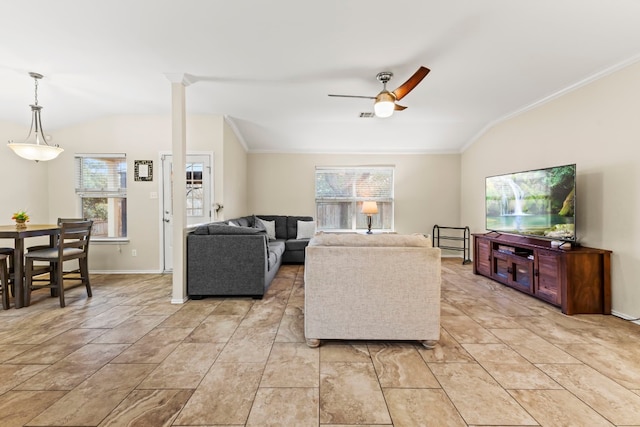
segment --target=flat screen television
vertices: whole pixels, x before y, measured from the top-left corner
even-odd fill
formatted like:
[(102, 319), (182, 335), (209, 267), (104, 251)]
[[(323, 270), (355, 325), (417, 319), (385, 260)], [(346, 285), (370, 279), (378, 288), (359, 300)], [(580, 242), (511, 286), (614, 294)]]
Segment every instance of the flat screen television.
[(576, 164), (564, 165), (487, 177), (485, 189), (486, 219), (486, 229), (494, 232), (531, 236), (555, 240), (568, 241), (576, 241), (575, 224), (575, 198)]

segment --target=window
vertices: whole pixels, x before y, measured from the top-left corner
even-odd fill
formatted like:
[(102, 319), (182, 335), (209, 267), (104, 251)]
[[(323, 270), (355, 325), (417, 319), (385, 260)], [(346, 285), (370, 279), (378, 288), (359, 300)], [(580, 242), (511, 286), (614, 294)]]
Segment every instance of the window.
[(367, 218), (361, 211), (363, 201), (376, 201), (379, 213), (372, 216), (372, 228), (378, 230), (393, 231), (393, 212), (394, 208), (393, 189), (394, 168), (390, 166), (384, 167), (317, 167), (315, 175), (316, 216), (319, 230), (350, 231), (367, 229)]
[(127, 237), (127, 207), (126, 198), (127, 166), (125, 154), (76, 154), (75, 158), (76, 170), (76, 192), (80, 198), (82, 217), (93, 220), (92, 239), (101, 240), (119, 240)]

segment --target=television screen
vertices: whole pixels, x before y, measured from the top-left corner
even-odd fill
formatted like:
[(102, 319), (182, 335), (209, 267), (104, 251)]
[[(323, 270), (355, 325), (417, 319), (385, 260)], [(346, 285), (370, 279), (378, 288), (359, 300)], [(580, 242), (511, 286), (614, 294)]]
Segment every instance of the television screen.
[(487, 177), (485, 193), (486, 207), (486, 229), (492, 231), (515, 234), (536, 236), (550, 239), (571, 241), (576, 239), (575, 228), (575, 189), (576, 165), (574, 164)]

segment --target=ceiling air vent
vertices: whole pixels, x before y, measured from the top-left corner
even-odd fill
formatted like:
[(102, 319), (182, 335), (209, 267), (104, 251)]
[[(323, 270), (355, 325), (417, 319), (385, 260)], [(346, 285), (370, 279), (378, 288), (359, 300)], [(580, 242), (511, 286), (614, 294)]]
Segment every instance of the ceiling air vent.
[(375, 116), (374, 113), (375, 112), (361, 112), (359, 115), (360, 118), (373, 118)]

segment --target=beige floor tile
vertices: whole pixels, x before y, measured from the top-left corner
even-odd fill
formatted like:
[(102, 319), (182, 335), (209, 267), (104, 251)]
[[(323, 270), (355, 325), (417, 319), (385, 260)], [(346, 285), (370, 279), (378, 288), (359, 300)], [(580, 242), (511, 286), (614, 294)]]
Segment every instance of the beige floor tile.
[(426, 362), (468, 363), (472, 363), (475, 361), (472, 356), (445, 330), (441, 328), (440, 338), (434, 349), (427, 349), (423, 347), (417, 347), (419, 353)]
[(525, 359), (505, 344), (462, 344), (465, 350), (477, 361), (482, 364), (487, 363), (518, 364), (528, 364), (527, 360)]
[(112, 363), (153, 363), (157, 364), (163, 361), (193, 330), (192, 328), (160, 328), (153, 330), (143, 338), (123, 352), (121, 355), (114, 359)]
[(266, 363), (275, 339), (276, 332), (268, 329), (265, 331), (258, 329), (243, 328), (239, 327), (224, 348), (219, 357), (219, 362), (232, 363)]
[(416, 349), (413, 344), (392, 343), (394, 344), (371, 344), (368, 346), (379, 381), (382, 388), (440, 388), (439, 384)]
[(315, 427), (319, 425), (319, 412), (318, 407), (319, 403), (318, 388), (261, 388), (258, 389), (246, 426), (272, 426), (277, 427), (282, 426), (311, 427)]
[(222, 343), (227, 342), (236, 330), (242, 320), (242, 316), (236, 315), (210, 315), (200, 324), (192, 332), (185, 340), (185, 342), (215, 342)]
[(585, 365), (577, 364), (545, 364), (537, 366), (570, 392), (611, 422), (617, 425), (640, 425), (640, 396), (630, 391), (604, 375)]
[(371, 363), (371, 359), (368, 347), (366, 344), (357, 342), (333, 341), (323, 342), (320, 347), (320, 359), (322, 363), (327, 362), (358, 362)]
[(304, 315), (300, 312), (293, 314), (286, 314), (286, 311), (279, 326), (275, 340), (277, 342), (305, 342), (304, 327)]
[(627, 388), (636, 388), (640, 386), (640, 351), (638, 351), (638, 343), (636, 342), (630, 346), (623, 343), (610, 347), (604, 347), (598, 344), (568, 344), (566, 345), (558, 344), (558, 346), (576, 358), (612, 379)]
[(72, 353), (63, 359), (49, 366), (15, 388), (17, 390), (70, 390), (87, 379), (128, 347), (124, 344), (88, 344)]
[(253, 299), (243, 298), (245, 299), (225, 299), (220, 302), (211, 313), (217, 315), (223, 314), (228, 315), (235, 315), (244, 316), (249, 310), (253, 304)]
[(141, 306), (135, 306), (121, 305), (112, 308), (95, 316), (89, 318), (84, 322), (80, 324), (80, 328), (86, 328), (97, 329), (106, 328), (110, 329), (115, 327), (129, 318), (141, 310)]
[(435, 427), (447, 427), (466, 426), (464, 421), (452, 403), (442, 389), (408, 389), (384, 388), (384, 393), (394, 425), (398, 426)]
[(29, 426), (96, 426), (133, 390), (152, 369), (154, 365), (128, 364), (126, 365), (107, 365), (87, 380), (68, 393), (35, 418), (29, 422)]
[(481, 326), (468, 316), (441, 316), (441, 326), (459, 343), (498, 343), (501, 341), (489, 331)]
[(242, 424), (246, 423), (260, 380), (263, 370), (263, 365), (254, 363), (220, 363), (216, 362), (200, 384), (175, 421), (176, 425), (203, 425)]
[(322, 362), (320, 368), (320, 424), (387, 424), (392, 423), (372, 363), (332, 362), (328, 363)]
[(527, 362), (520, 364), (506, 364), (500, 363), (482, 362), (481, 364), (486, 371), (505, 389), (562, 389), (560, 385), (534, 365)]
[(127, 343), (131, 344), (135, 343), (167, 318), (165, 315), (155, 316), (146, 315), (144, 316), (134, 315), (107, 332), (92, 341), (94, 343)]
[(122, 403), (115, 408), (104, 421), (99, 424), (99, 427), (142, 426), (167, 426), (171, 424), (192, 394), (194, 390), (177, 390), (135, 390), (124, 399)]
[(0, 395), (14, 388), (48, 367), (50, 365), (16, 365), (2, 364), (0, 367)]
[[(383, 426), (400, 425), (458, 424), (462, 415), (470, 426), (527, 424), (558, 425), (568, 418), (584, 425), (599, 425), (603, 418), (616, 425), (639, 425), (640, 385), (640, 326), (612, 316), (598, 315), (563, 316), (559, 309), (493, 281), (472, 274), (472, 266), (462, 266), (459, 260), (443, 258), (442, 314), (441, 339), (431, 351), (411, 342), (327, 341), (314, 350), (304, 345), (304, 266), (283, 266), (264, 298), (210, 298), (171, 305), (171, 275), (93, 275), (94, 298), (87, 298), (82, 289), (70, 291), (66, 309), (60, 309), (56, 300), (41, 290), (38, 302), (24, 309), (0, 311), (0, 425), (39, 425), (144, 425), (213, 427), (274, 424), (292, 425), (291, 419), (324, 427)], [(419, 362), (425, 363), (436, 381), (424, 380)], [(167, 319), (154, 327), (155, 319)], [(218, 350), (202, 351), (212, 345)], [(171, 384), (187, 388), (167, 388)]]
[(561, 349), (526, 329), (491, 329), (492, 333), (532, 363), (579, 363), (579, 361)]
[(451, 364), (433, 363), (429, 366), (451, 400), (466, 422), (470, 424), (536, 425), (535, 420), (478, 364)]
[(166, 388), (173, 389), (195, 389), (206, 374), (225, 344), (217, 343), (206, 344), (202, 343), (182, 343), (137, 387), (140, 389)]
[(0, 424), (4, 427), (20, 427), (25, 425), (33, 418), (66, 394), (64, 391), (10, 391), (0, 396)]
[(159, 327), (182, 328), (196, 328), (207, 316), (212, 313), (217, 306), (205, 304), (198, 304), (202, 301), (190, 301), (183, 305), (180, 310), (177, 311), (163, 321)]
[(513, 390), (509, 393), (543, 426), (582, 426), (597, 427), (614, 426), (612, 424), (592, 409), (571, 393), (565, 390)]
[(28, 351), (36, 346), (36, 344), (27, 345), (7, 344), (2, 344), (0, 347), (0, 363), (3, 363), (19, 355)]
[(319, 348), (310, 348), (304, 343), (274, 343), (262, 377), (260, 387), (296, 387), (300, 388), (309, 387), (319, 387)]

